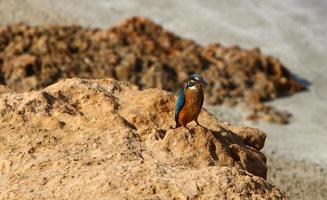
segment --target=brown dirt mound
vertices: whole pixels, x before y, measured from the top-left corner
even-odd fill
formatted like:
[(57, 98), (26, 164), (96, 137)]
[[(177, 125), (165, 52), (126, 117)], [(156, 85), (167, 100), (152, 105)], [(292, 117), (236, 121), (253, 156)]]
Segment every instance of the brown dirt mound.
[(252, 108), (253, 112), (251, 119), (262, 117), (271, 121), (282, 123), (287, 123), (288, 115), (261, 103), (286, 94), (292, 94), (303, 89), (303, 85), (293, 79), (290, 72), (275, 58), (268, 56), (262, 55), (258, 49), (246, 50), (235, 47), (226, 48), (218, 44), (203, 47), (190, 40), (184, 39), (164, 30), (163, 28), (149, 20), (142, 17), (132, 17), (121, 24), (107, 30), (91, 29), (75, 26), (40, 26), (32, 27), (22, 24), (10, 25), (0, 29), (0, 83), (4, 84), (17, 91), (26, 91), (43, 88), (63, 78), (71, 77), (92, 78), (101, 78), (108, 77), (132, 82), (142, 88), (160, 88), (175, 92), (179, 89), (190, 74), (196, 72), (203, 74), (210, 83), (206, 91), (208, 103), (234, 105), (244, 101)]
[(265, 134), (256, 128), (223, 126), (211, 115), (204, 110), (200, 115), (200, 122), (204, 127), (197, 126), (193, 123), (189, 123), (189, 129), (183, 128), (173, 129), (169, 126), (174, 125), (173, 114), (175, 99), (172, 94), (158, 89), (138, 90), (135, 85), (110, 79), (104, 80), (68, 79), (57, 83), (39, 91), (16, 93), (2, 87), (0, 101), (0, 175), (0, 199), (88, 199), (92, 198), (129, 199), (286, 199), (285, 194), (265, 180), (267, 169), (265, 164), (266, 158), (260, 151), (264, 144)]

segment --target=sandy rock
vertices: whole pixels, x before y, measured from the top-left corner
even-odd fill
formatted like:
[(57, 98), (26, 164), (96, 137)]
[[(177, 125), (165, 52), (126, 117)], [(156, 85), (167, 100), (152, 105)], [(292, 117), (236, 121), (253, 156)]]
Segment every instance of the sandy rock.
[(0, 85), (0, 95), (4, 94), (5, 93), (9, 93), (7, 92), (13, 91), (11, 89), (3, 85)]
[(241, 137), (243, 137), (242, 138), (246, 145), (250, 146), (258, 150), (260, 150), (264, 147), (264, 143), (266, 138), (266, 134), (259, 129), (255, 128), (247, 127), (231, 127), (231, 130)]
[(203, 127), (190, 123), (189, 129), (183, 128), (173, 129), (174, 122), (173, 117), (175, 98), (171, 93), (156, 89), (140, 90), (129, 83), (109, 79), (101, 80), (66, 79), (41, 90), (22, 93), (8, 92), (3, 93), (0, 98), (0, 176), (0, 199), (50, 199), (91, 199), (107, 198), (124, 199), (209, 199), (286, 199), (285, 194), (265, 180), (267, 171), (265, 157), (260, 151), (265, 139), (264, 133), (255, 129), (239, 127), (235, 128), (221, 123), (205, 110), (201, 113), (199, 121)]

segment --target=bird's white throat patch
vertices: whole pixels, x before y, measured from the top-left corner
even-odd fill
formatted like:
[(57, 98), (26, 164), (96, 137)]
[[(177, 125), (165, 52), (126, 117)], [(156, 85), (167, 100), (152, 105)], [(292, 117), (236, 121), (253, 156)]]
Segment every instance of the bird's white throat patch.
[(189, 89), (198, 91), (200, 89), (194, 85), (195, 86), (189, 87)]

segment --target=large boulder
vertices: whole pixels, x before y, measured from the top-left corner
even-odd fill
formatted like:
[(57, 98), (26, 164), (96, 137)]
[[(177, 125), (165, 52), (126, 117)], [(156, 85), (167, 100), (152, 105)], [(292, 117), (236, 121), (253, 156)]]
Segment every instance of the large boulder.
[(204, 109), (198, 119), (202, 126), (190, 123), (187, 128), (171, 128), (175, 125), (173, 117), (175, 98), (171, 93), (156, 89), (140, 90), (132, 84), (109, 79), (99, 80), (75, 79), (61, 81), (39, 91), (17, 93), (3, 87), (0, 88), (0, 176), (0, 198), (9, 199), (30, 199), (34, 198), (77, 199), (105, 198), (114, 199), (255, 199), (286, 199), (285, 194), (265, 180), (267, 172), (266, 158), (260, 151), (264, 144), (265, 134), (257, 129), (246, 127), (234, 127), (221, 123)]

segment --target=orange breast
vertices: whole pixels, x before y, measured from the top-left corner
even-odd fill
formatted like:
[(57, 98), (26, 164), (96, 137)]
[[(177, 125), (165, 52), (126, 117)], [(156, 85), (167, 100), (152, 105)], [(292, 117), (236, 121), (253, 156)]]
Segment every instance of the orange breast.
[(184, 126), (188, 123), (194, 120), (196, 120), (200, 112), (202, 107), (203, 97), (203, 92), (202, 88), (198, 88), (200, 89), (198, 90), (187, 89), (185, 93), (185, 100), (184, 105), (182, 109), (179, 114), (178, 120), (178, 124), (180, 125), (184, 125)]

